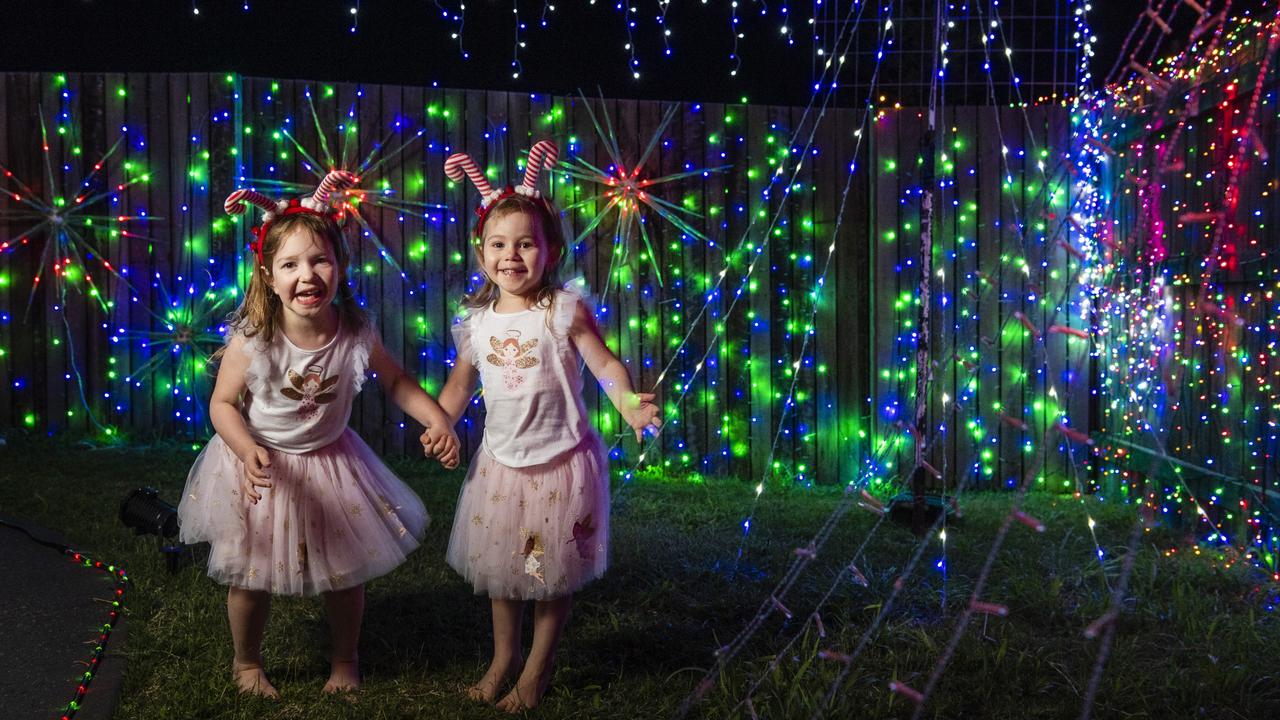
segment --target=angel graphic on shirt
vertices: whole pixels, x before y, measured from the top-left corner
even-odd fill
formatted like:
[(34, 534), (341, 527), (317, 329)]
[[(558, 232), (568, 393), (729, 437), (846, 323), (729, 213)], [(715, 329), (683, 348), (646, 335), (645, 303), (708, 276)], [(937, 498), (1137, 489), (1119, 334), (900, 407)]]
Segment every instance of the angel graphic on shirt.
[(324, 369), (316, 364), (306, 367), (305, 374), (301, 375), (290, 368), (286, 374), (291, 387), (285, 387), (280, 390), (282, 395), (299, 402), (297, 412), (301, 420), (309, 420), (319, 412), (319, 406), (336, 400), (337, 394), (334, 388), (340, 377), (336, 374), (323, 378)]
[(502, 369), (504, 382), (507, 390), (514, 390), (524, 383), (525, 375), (520, 370), (531, 368), (537, 365), (539, 361), (529, 353), (538, 343), (537, 338), (521, 343), (520, 339), (521, 333), (517, 330), (507, 330), (505, 339), (500, 340), (494, 336), (490, 336), (490, 344), (494, 352), (486, 356), (487, 362)]

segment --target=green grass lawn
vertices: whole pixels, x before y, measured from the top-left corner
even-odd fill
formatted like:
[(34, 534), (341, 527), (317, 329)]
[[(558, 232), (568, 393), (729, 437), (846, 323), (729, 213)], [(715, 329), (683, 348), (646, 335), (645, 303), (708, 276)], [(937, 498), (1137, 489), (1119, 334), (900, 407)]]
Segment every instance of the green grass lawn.
[[(167, 574), (154, 537), (135, 537), (117, 521), (119, 502), (133, 488), (150, 484), (175, 504), (194, 453), (188, 446), (98, 450), (68, 442), (12, 437), (0, 451), (0, 510), (63, 532), (82, 550), (124, 566), (134, 578), (127, 599), (126, 676), (117, 718), (496, 718), (498, 711), (466, 701), (459, 689), (483, 672), (489, 646), (487, 600), (476, 598), (442, 560), (463, 470), (448, 472), (422, 460), (400, 460), (391, 464), (424, 499), (434, 519), (423, 547), (399, 570), (369, 584), (361, 653), (366, 686), (356, 699), (325, 698), (327, 631), (317, 599), (277, 598), (264, 644), (267, 669), (283, 697), (279, 703), (238, 697), (228, 678), (232, 654), (223, 591), (195, 567)], [(714, 650), (742, 630), (790, 562), (840, 499), (839, 491), (772, 488), (765, 492), (738, 573), (732, 574), (742, 519), (755, 493), (749, 484), (711, 479), (702, 484), (642, 482), (624, 489), (614, 503), (612, 564), (607, 577), (578, 595), (551, 691), (534, 716), (553, 718), (645, 718), (670, 716), (712, 663)], [(1133, 520), (1131, 508), (1042, 494), (1030, 496), (1026, 509), (1049, 525), (1042, 535), (1016, 524), (994, 566), (985, 599), (1009, 606), (1008, 618), (974, 618), (925, 716), (952, 718), (1078, 718), (1098, 645), (1080, 631), (1105, 610), (1109, 596), (1104, 572), (1114, 583)], [(1162, 558), (1174, 534), (1159, 530), (1144, 535), (1129, 593), (1093, 716), (1097, 718), (1270, 718), (1280, 716), (1280, 680), (1274, 669), (1280, 634), (1256, 575), (1240, 567), (1222, 570), (1204, 558)], [(792, 636), (875, 522), (872, 514), (856, 509), (843, 519), (825, 549), (785, 599), (796, 621), (773, 615), (690, 717), (750, 717), (740, 703), (745, 688), (764, 675), (751, 703), (761, 718), (810, 718), (840, 667), (815, 656), (820, 648), (849, 652), (877, 613), (917, 543), (907, 530), (883, 523), (859, 566), (870, 585), (841, 582), (822, 613), (826, 639), (810, 630), (770, 669), (775, 652)], [(887, 690), (890, 679), (921, 688), (952, 632), (1012, 496), (979, 494), (964, 500), (964, 526), (948, 532), (946, 576), (935, 566), (943, 551), (935, 539), (895, 607), (854, 666), (827, 718), (909, 718), (912, 708)], [(1087, 507), (1108, 559), (1100, 564), (1085, 520)]]

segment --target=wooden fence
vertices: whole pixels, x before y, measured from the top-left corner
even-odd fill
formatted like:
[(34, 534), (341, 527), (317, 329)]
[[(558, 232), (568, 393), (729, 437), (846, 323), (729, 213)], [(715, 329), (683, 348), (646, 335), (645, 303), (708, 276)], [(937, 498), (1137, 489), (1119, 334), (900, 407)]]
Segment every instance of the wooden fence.
[[(126, 140), (88, 183), (109, 193), (89, 212), (150, 219), (74, 225), (87, 242), (63, 281), (54, 282), (57, 253), (41, 254), (57, 224), (0, 253), (0, 429), (86, 433), (199, 439), (209, 432), (202, 409), (209, 387), (196, 362), (183, 362), (183, 324), (167, 330), (163, 309), (170, 296), (206, 330), (231, 306), (245, 247), (246, 229), (221, 213), (222, 198), (239, 186), (313, 181), (300, 148), (323, 165), (326, 151), (347, 167), (381, 146), (383, 154), (411, 139), (402, 152), (366, 176), (366, 189), (392, 191), (400, 211), (367, 203), (361, 208), (404, 276), (365, 237), (357, 241), (354, 280), (377, 319), (384, 343), (433, 392), (442, 386), (453, 351), (447, 327), (474, 269), (466, 239), (475, 196), (442, 176), (446, 154), (463, 148), (494, 169), (499, 180), (514, 176), (521, 152), (542, 136), (559, 141), (563, 159), (577, 156), (605, 169), (611, 162), (587, 108), (609, 118), (627, 163), (635, 162), (670, 106), (664, 103), (401, 86), (336, 84), (209, 74), (0, 74), (0, 163), (12, 173), (0, 198), (0, 244), (35, 224), (11, 193), (75, 201), (78, 183), (119, 136)], [(681, 103), (640, 175), (651, 179), (700, 168), (708, 172), (652, 187), (653, 194), (689, 211), (689, 222), (707, 238), (686, 237), (651, 211), (643, 215), (662, 285), (638, 242), (630, 248), (598, 302), (606, 337), (644, 387), (659, 384), (668, 423), (658, 455), (675, 468), (758, 480), (775, 474), (815, 483), (848, 482), (874, 457), (881, 475), (912, 464), (912, 443), (899, 425), (914, 416), (914, 372), (924, 119), (920, 110), (884, 108), (864, 123), (862, 110)], [(1002, 486), (1040, 468), (1040, 440), (1060, 409), (1078, 428), (1087, 425), (1089, 375), (1084, 342), (1053, 334), (1039, 344), (1015, 312), (1040, 333), (1053, 322), (1079, 325), (1072, 284), (1078, 264), (1062, 246), (1072, 189), (1060, 162), (1070, 134), (1066, 108), (947, 107), (940, 117), (933, 266), (932, 417), (936, 430), (929, 458), (953, 482), (971, 468), (982, 486)], [(381, 452), (414, 451), (418, 431), (374, 389), (359, 399), (352, 423)], [(571, 270), (601, 294), (617, 256), (608, 219), (574, 251)], [(553, 194), (562, 205), (599, 193), (602, 188), (556, 173)], [(618, 421), (594, 386), (585, 394), (607, 439), (620, 435)], [(1056, 478), (1067, 469), (1060, 436), (1049, 433), (1045, 469)], [(575, 232), (585, 228), (603, 201), (570, 214)], [(465, 430), (469, 451), (479, 439), (478, 407)], [(629, 467), (637, 453), (630, 439), (618, 445)], [(96, 300), (83, 275), (97, 282)], [(133, 377), (150, 360), (153, 372)]]

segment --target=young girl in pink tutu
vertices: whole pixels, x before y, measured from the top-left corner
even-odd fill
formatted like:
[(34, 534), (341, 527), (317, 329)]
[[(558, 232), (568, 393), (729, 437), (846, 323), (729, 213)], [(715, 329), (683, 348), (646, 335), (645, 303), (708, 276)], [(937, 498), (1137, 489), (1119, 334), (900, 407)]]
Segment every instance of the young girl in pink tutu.
[[(494, 191), (469, 156), (457, 153), (446, 162), (446, 174), (458, 181), (466, 172), (482, 195), (474, 237), (474, 251), (485, 279), (483, 285), (463, 302), (470, 312), (453, 329), (458, 358), (439, 400), (454, 422), (462, 415), (479, 378), (486, 410), (483, 444), (473, 459), (458, 503), (446, 561), (491, 602), (495, 654), (487, 671), (467, 692), (473, 698), (492, 703), (511, 681), (515, 684), (497, 705), (508, 713), (537, 706), (550, 682), (555, 651), (569, 613), (573, 592), (603, 574), (607, 563), (609, 512), (608, 466), (604, 444), (589, 423), (582, 396), (581, 360), (585, 362), (640, 441), (644, 428), (660, 426), (653, 394), (633, 392), (626, 367), (606, 346), (582, 295), (556, 280), (566, 245), (556, 209), (535, 189), (540, 167), (553, 167), (558, 149), (546, 140), (532, 147), (523, 184)], [(533, 642), (526, 661), (522, 654), (521, 629), (525, 602), (533, 601)]]
[(332, 634), (331, 673), (324, 692), (355, 690), (360, 684), (357, 649), (364, 604), (363, 583), (395, 568), (416, 548), (429, 520), (423, 504), (347, 425), (353, 401), (369, 372), (375, 372), (389, 398), (428, 429), (421, 438), (427, 455), (436, 455), (447, 468), (457, 466), (459, 446), (446, 414), (384, 349), (344, 279), (348, 255), (328, 195), (355, 181), (348, 173), (330, 173), (312, 198), (279, 203), (250, 190), (238, 190), (227, 199), (226, 211), (237, 215), (250, 203), (267, 211), (252, 247), (256, 262), (243, 302), (231, 317), (210, 406), (210, 416), (217, 434), (194, 461), (179, 508), (182, 542), (211, 542), (208, 575), (229, 587), (227, 605), (234, 646), (233, 679), (241, 691), (273, 698), (279, 696), (264, 673), (260, 651), (271, 594), (322, 595)]

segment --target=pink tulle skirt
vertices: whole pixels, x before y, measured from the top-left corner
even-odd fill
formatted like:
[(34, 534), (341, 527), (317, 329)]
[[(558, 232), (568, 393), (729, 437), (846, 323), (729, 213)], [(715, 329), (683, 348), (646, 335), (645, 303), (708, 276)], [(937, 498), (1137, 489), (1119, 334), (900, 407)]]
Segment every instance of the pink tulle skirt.
[(208, 574), (219, 583), (278, 594), (307, 595), (349, 588), (387, 573), (403, 562), (418, 545), (429, 520), (421, 500), (373, 452), (353, 430), (348, 429), (335, 442), (302, 455), (270, 450), (272, 488), (261, 488), (262, 500), (250, 505), (239, 485), (244, 466), (222, 439), (215, 435), (198, 457), (191, 469), (179, 508), (180, 538), (184, 543), (210, 542)]
[(601, 439), (593, 433), (568, 455), (553, 462), (515, 469), (501, 464), (482, 447), (474, 457), (459, 500), (446, 557), (448, 563), (472, 585), (475, 592), (496, 599), (544, 600), (570, 594), (603, 574), (607, 565), (610, 506), (607, 457)]

